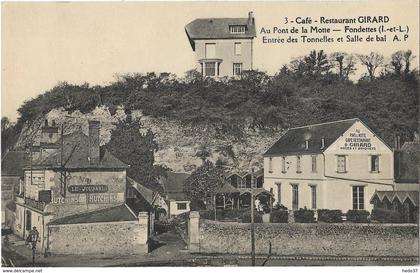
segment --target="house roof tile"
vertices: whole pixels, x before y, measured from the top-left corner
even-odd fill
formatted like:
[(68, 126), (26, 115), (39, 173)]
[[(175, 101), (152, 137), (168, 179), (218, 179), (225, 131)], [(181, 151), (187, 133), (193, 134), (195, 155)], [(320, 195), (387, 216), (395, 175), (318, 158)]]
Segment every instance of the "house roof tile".
[(23, 151), (8, 151), (4, 156), (1, 161), (1, 175), (4, 176), (22, 176), (23, 174), (23, 169), (26, 163), (25, 156), (25, 152)]
[[(100, 168), (104, 169), (119, 168), (128, 168), (129, 166), (114, 156), (104, 147), (100, 147), (100, 159), (98, 164), (92, 164), (89, 160), (89, 137), (81, 132), (75, 132), (64, 136), (63, 137), (63, 146), (64, 148), (63, 159), (65, 167), (69, 169), (84, 168)], [(34, 169), (39, 168), (54, 168), (61, 167), (61, 147), (52, 152), (47, 156), (33, 160), (32, 165)], [(57, 142), (61, 145), (61, 138)]]
[[(278, 141), (267, 150), (264, 156), (283, 155), (301, 153), (320, 153), (327, 149), (330, 145), (347, 131), (355, 122), (360, 120), (356, 118), (350, 119), (337, 121), (299, 127), (289, 129)], [(308, 149), (306, 149), (305, 140), (308, 140)], [(322, 138), (324, 138), (324, 147), (321, 146)]]
[[(251, 38), (256, 37), (255, 22), (254, 18), (252, 21), (247, 18), (201, 18), (194, 20), (185, 26), (185, 30), (188, 37), (190, 41), (192, 47), (195, 51), (195, 45), (194, 40), (199, 39), (230, 39)], [(244, 33), (231, 33), (229, 27), (229, 26), (245, 25), (246, 29)]]
[(131, 210), (124, 204), (117, 206), (93, 211), (85, 213), (68, 216), (56, 219), (51, 221), (49, 225), (71, 224), (90, 223), (107, 222), (130, 221), (134, 221), (138, 219)]

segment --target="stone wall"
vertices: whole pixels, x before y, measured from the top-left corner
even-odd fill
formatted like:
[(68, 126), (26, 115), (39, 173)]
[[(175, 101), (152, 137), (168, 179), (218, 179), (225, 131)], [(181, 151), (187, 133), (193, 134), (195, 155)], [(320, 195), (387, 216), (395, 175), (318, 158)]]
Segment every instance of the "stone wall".
[[(418, 256), (418, 226), (410, 224), (318, 224), (295, 223), (291, 224), (273, 223), (257, 223), (255, 227), (256, 254), (268, 254), (269, 242), (272, 242), (272, 255), (304, 255), (327, 256), (376, 256), (380, 257), (389, 256)], [(240, 223), (226, 223), (200, 219), (199, 228), (190, 227), (192, 231), (196, 230), (198, 234), (190, 234), (191, 251), (195, 252), (206, 253), (250, 254), (251, 250), (250, 229), (250, 224)], [(194, 218), (190, 218), (190, 224), (199, 223)]]
[(139, 221), (110, 222), (98, 223), (69, 224), (61, 225), (49, 225), (48, 251), (53, 254), (72, 254), (81, 255), (86, 254), (125, 255), (143, 253), (147, 253), (148, 249), (147, 241), (148, 235), (147, 213), (145, 217), (139, 216)]

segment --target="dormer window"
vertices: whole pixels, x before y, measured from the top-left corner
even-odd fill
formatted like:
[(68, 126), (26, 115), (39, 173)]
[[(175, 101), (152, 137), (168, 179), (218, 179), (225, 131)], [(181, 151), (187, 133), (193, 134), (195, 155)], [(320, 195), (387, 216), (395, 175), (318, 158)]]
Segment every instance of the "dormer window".
[(230, 25), (229, 28), (230, 33), (235, 34), (244, 34), (246, 30), (246, 26), (244, 25)]

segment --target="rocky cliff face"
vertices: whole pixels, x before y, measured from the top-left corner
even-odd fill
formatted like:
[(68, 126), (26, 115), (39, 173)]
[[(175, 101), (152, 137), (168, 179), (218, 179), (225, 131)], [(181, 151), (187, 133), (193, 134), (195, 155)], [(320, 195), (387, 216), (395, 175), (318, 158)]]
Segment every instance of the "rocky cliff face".
[[(160, 150), (155, 154), (155, 164), (163, 164), (177, 172), (191, 172), (202, 164), (202, 159), (197, 155), (205, 151), (212, 162), (220, 161), (224, 163), (230, 171), (248, 171), (251, 159), (255, 164), (257, 169), (262, 168), (263, 154), (280, 136), (280, 130), (274, 131), (257, 131), (244, 129), (244, 138), (240, 140), (228, 135), (219, 135), (213, 130), (206, 127), (196, 127), (186, 126), (177, 121), (145, 116), (139, 111), (134, 111), (132, 115), (133, 119), (139, 118), (145, 130), (150, 129), (155, 133), (157, 142)], [(34, 146), (40, 143), (40, 129), (46, 119), (55, 121), (60, 127), (63, 123), (64, 135), (79, 130), (88, 135), (88, 120), (94, 119), (101, 122), (100, 138), (101, 144), (105, 144), (110, 140), (111, 132), (119, 121), (127, 118), (122, 108), (118, 108), (115, 114), (111, 115), (107, 107), (99, 107), (90, 113), (84, 114), (77, 111), (70, 113), (61, 108), (52, 110), (46, 115), (37, 119), (30, 124), (25, 124), (16, 145), (21, 147), (32, 142)]]

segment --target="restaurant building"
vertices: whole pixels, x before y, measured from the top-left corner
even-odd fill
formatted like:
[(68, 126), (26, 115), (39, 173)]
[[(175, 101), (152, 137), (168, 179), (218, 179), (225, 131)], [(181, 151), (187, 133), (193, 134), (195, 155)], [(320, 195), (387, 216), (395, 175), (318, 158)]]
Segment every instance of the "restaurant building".
[(64, 134), (55, 126), (49, 126), (47, 121), (43, 128), (39, 152), (32, 153), (29, 165), (24, 168), (23, 191), (22, 196), (16, 196), (15, 225), (15, 233), (25, 239), (32, 227), (36, 227), (40, 234), (41, 240), (38, 249), (46, 250), (48, 243), (48, 222), (61, 223), (59, 219), (67, 219), (67, 218), (103, 210), (117, 208), (119, 212), (117, 221), (125, 221), (119, 216), (124, 215), (130, 216), (127, 220), (131, 221), (137, 217), (125, 204), (126, 186), (127, 181), (126, 171), (129, 166), (115, 157), (103, 147), (99, 145), (99, 137), (100, 123), (96, 121), (89, 121), (89, 135), (79, 132)]
[(290, 129), (264, 153), (264, 180), (263, 187), (267, 190), (273, 192), (275, 203), (283, 204), (290, 209), (296, 210), (300, 208), (317, 209), (338, 209), (346, 212), (353, 209), (358, 210), (371, 210), (374, 206), (369, 202), (375, 191), (381, 191), (394, 190), (394, 156), (393, 151), (381, 138), (359, 119), (355, 118), (300, 127)]

